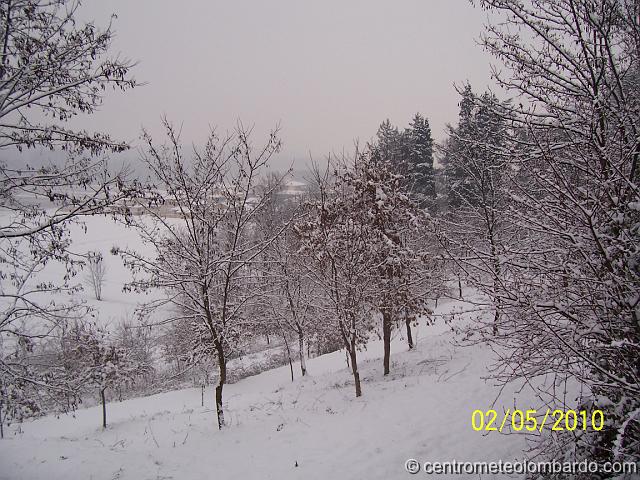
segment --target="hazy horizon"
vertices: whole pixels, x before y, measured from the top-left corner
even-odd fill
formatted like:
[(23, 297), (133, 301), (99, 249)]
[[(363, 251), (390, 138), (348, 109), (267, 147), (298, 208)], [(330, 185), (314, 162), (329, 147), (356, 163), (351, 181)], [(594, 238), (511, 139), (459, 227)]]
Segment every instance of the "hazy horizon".
[[(491, 85), (488, 56), (477, 43), (486, 14), (463, 0), (406, 0), (391, 3), (378, 0), (312, 3), (283, 0), (268, 3), (249, 0), (230, 2), (194, 0), (179, 5), (165, 0), (142, 2), (85, 0), (78, 16), (104, 27), (115, 12), (113, 54), (139, 62), (132, 72), (137, 80), (148, 84), (126, 92), (107, 92), (101, 111), (73, 119), (72, 127), (106, 132), (119, 140), (131, 141), (133, 149), (115, 158), (135, 162), (142, 126), (162, 142), (161, 117), (165, 117), (182, 128), (184, 144), (202, 144), (213, 125), (222, 133), (232, 130), (238, 120), (249, 126), (255, 126), (254, 143), (261, 146), (269, 130), (279, 125), (283, 148), (272, 163), (274, 168), (283, 169), (295, 162), (296, 168), (303, 168), (309, 158), (322, 159), (328, 154), (352, 150), (355, 141), (369, 141), (385, 118), (403, 130), (417, 111), (429, 118), (435, 140), (445, 138), (445, 124), (457, 122), (458, 96), (454, 87), (468, 81), (479, 91)], [(19, 159), (34, 162), (45, 157), (39, 152), (28, 152)], [(5, 150), (5, 159), (15, 156)]]

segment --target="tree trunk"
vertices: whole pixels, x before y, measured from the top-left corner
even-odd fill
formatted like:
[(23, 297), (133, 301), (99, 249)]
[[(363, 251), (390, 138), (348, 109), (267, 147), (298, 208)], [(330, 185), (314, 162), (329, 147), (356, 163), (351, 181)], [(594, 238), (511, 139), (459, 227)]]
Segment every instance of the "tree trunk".
[(102, 406), (102, 417), (103, 429), (106, 429), (107, 425), (106, 418), (106, 406), (105, 389), (101, 389), (100, 391), (100, 395)]
[(304, 333), (301, 327), (299, 325), (298, 330), (299, 352), (300, 360), (301, 374), (303, 377), (305, 376), (307, 371), (306, 366), (304, 355)]
[(496, 293), (500, 285), (501, 271), (501, 264), (497, 252), (497, 247), (493, 227), (489, 229), (489, 236), (494, 269), (494, 277), (493, 288), (495, 308), (496, 308), (492, 330), (494, 335), (498, 335), (498, 328), (500, 316), (501, 304), (500, 299)]
[(462, 286), (460, 276), (458, 276), (458, 282), (459, 294), (459, 298), (462, 299), (463, 297)]
[(407, 318), (405, 321), (406, 324), (407, 338), (409, 349), (413, 349), (414, 345), (412, 335), (411, 327), (411, 323), (410, 319)]
[(355, 396), (359, 397), (362, 395), (360, 379), (357, 362), (357, 353), (356, 349), (355, 342), (351, 341), (351, 347), (349, 351), (350, 362), (354, 379), (355, 389)]
[(225, 424), (223, 408), (223, 388), (226, 381), (226, 360), (222, 344), (220, 342), (216, 342), (216, 350), (217, 354), (219, 375), (218, 376), (218, 382), (215, 389), (215, 398), (218, 426), (221, 430)]
[(288, 359), (290, 367), (291, 379), (292, 383), (294, 380), (294, 373), (293, 369), (292, 360), (290, 349), (288, 345), (288, 341), (287, 341), (285, 333), (283, 329), (282, 334), (283, 338), (286, 349)]
[(4, 439), (4, 432), (3, 421), (2, 414), (3, 402), (0, 398), (0, 439)]
[(383, 319), (383, 332), (384, 354), (383, 365), (384, 363), (384, 375), (388, 375), (390, 371), (390, 352), (391, 330), (391, 312), (386, 309), (382, 311)]

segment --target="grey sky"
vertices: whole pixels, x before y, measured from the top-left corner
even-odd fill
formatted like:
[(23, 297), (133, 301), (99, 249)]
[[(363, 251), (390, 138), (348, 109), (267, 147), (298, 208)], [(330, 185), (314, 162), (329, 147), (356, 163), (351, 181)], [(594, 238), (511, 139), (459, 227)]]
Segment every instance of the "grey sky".
[(281, 168), (295, 159), (305, 161), (310, 151), (316, 159), (351, 147), (355, 138), (365, 141), (374, 135), (380, 122), (388, 117), (397, 125), (404, 128), (416, 110), (428, 116), (436, 139), (443, 138), (445, 122), (456, 122), (458, 97), (453, 86), (468, 80), (479, 90), (489, 85), (489, 57), (476, 44), (485, 16), (465, 0), (269, 0), (189, 0), (181, 1), (83, 0), (82, 15), (104, 25), (113, 11), (117, 14), (115, 51), (140, 62), (134, 76), (149, 84), (126, 93), (109, 94), (100, 112), (81, 121), (85, 128), (108, 131), (116, 137), (136, 141), (142, 126), (159, 136), (160, 118), (165, 113), (172, 121), (183, 124), (183, 138), (188, 142), (203, 142), (210, 125), (217, 125), (222, 132), (232, 128), (237, 119), (256, 127), (255, 144), (261, 143), (268, 129), (279, 123), (284, 146), (276, 164)]

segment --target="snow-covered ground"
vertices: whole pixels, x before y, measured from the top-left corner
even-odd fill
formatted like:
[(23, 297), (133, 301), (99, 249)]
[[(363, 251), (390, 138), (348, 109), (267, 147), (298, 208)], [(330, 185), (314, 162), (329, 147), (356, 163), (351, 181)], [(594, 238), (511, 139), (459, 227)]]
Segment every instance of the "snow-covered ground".
[[(463, 348), (452, 344), (453, 335), (443, 323), (417, 328), (418, 346), (411, 352), (399, 335), (393, 340), (392, 373), (386, 379), (382, 374), (382, 343), (375, 341), (359, 356), (364, 396), (355, 399), (351, 375), (341, 351), (309, 360), (310, 376), (291, 382), (288, 365), (228, 385), (224, 391), (228, 428), (217, 430), (212, 388), (207, 389), (203, 408), (200, 389), (188, 389), (108, 404), (109, 427), (102, 431), (99, 406), (77, 411), (74, 416), (48, 417), (21, 425), (21, 434), (12, 426), (0, 450), (0, 478), (5, 479), (270, 479), (380, 479), (407, 478), (403, 463), (409, 458), (434, 461), (458, 460), (481, 461), (521, 459), (526, 445), (524, 436), (493, 433), (487, 436), (472, 430), (470, 419), (473, 410), (490, 408), (499, 389), (483, 379), (492, 353), (484, 347)], [(532, 397), (527, 390), (514, 395), (515, 387), (504, 391), (495, 406), (531, 405)], [(436, 312), (443, 315), (458, 303), (444, 301)]]
[[(392, 373), (387, 377), (382, 376), (382, 342), (373, 340), (359, 357), (364, 396), (355, 399), (351, 374), (343, 350), (308, 360), (309, 376), (300, 379), (299, 366), (294, 364), (296, 379), (292, 384), (288, 365), (225, 386), (226, 427), (222, 432), (217, 429), (212, 387), (206, 389), (203, 408), (200, 388), (188, 389), (108, 404), (108, 428), (102, 431), (100, 407), (81, 409), (73, 415), (51, 416), (5, 428), (5, 440), (0, 443), (0, 479), (138, 479), (344, 479), (380, 479), (407, 478), (403, 463), (409, 458), (433, 461), (461, 460), (476, 461), (512, 460), (522, 458), (527, 445), (522, 435), (481, 434), (470, 427), (472, 410), (507, 407), (534, 408), (533, 395), (527, 389), (515, 395), (516, 386), (503, 390), (497, 404), (493, 403), (500, 389), (484, 379), (493, 354), (484, 346), (455, 347), (455, 336), (441, 318), (464, 307), (459, 301), (440, 301), (435, 325), (416, 328), (417, 347), (411, 352), (398, 332), (392, 343)], [(114, 223), (109, 217), (88, 217), (86, 230), (73, 226), (74, 249), (80, 254), (94, 249), (103, 253), (108, 272), (102, 301), (95, 301), (88, 290), (76, 295), (96, 308), (100, 321), (109, 324), (132, 315), (137, 304), (153, 297), (122, 292), (122, 285), (130, 276), (118, 257), (108, 254), (112, 246), (143, 248), (135, 231)], [(53, 264), (41, 274), (53, 280), (62, 273)], [(245, 368), (259, 352), (234, 361)]]

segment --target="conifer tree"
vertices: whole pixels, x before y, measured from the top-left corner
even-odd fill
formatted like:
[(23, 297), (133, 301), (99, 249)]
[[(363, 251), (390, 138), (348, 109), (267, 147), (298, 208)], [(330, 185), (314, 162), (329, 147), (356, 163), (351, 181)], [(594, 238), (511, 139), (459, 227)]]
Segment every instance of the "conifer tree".
[(422, 206), (433, 205), (435, 198), (435, 184), (433, 160), (433, 141), (430, 127), (428, 119), (417, 112), (410, 124), (410, 128), (405, 133), (405, 141), (408, 145), (408, 172), (410, 180), (411, 192), (414, 196), (417, 202)]
[(415, 202), (421, 207), (433, 207), (435, 203), (435, 180), (433, 162), (433, 141), (428, 120), (419, 113), (416, 113), (408, 128), (401, 132), (387, 119), (381, 124), (376, 135), (377, 141), (371, 148), (373, 157), (378, 161), (382, 161), (390, 165), (394, 173), (400, 175), (403, 188), (409, 192)]

